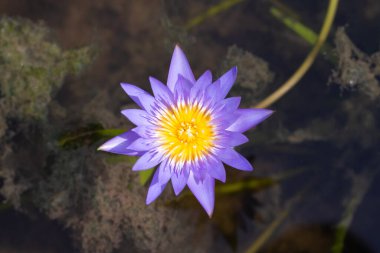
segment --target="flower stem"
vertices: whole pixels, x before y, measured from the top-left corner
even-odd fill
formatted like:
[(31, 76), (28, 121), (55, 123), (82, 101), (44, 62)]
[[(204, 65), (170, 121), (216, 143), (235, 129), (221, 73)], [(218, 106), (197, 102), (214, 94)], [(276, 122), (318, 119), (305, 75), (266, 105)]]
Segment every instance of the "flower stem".
[(314, 46), (299, 68), (296, 71), (285, 83), (266, 98), (257, 104), (254, 108), (264, 108), (268, 107), (274, 103), (278, 100), (297, 84), (299, 81), (305, 74), (309, 69), (316, 58), (330, 31), (336, 12), (339, 0), (330, 0), (327, 12), (322, 28)]

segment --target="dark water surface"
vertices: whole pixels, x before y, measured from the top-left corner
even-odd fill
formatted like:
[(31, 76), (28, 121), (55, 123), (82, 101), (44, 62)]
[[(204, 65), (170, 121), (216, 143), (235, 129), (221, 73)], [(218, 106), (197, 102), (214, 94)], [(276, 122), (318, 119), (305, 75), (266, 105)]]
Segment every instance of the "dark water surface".
[[(244, 107), (253, 106), (281, 85), (299, 66), (312, 47), (269, 14), (272, 7), (281, 9), (313, 30), (318, 31), (323, 21), (328, 1), (285, 1), (245, 0), (190, 29), (182, 28), (192, 19), (220, 1), (80, 0), (55, 1), (51, 0), (0, 0), (0, 15), (22, 23), (22, 17), (36, 23), (41, 22), (48, 32), (45, 38), (49, 45), (35, 43), (33, 36), (17, 41), (14, 45), (34, 44), (24, 54), (33, 55), (32, 67), (44, 62), (41, 72), (24, 72), (20, 66), (7, 77), (9, 63), (4, 56), (13, 43), (3, 43), (0, 65), (3, 69), (0, 90), (1, 107), (0, 140), (2, 191), (4, 205), (0, 210), (0, 252), (143, 252), (245, 252), (251, 246), (264, 242), (259, 252), (380, 252), (379, 228), (380, 192), (379, 175), (380, 163), (379, 137), (380, 115), (380, 18), (380, 2), (376, 0), (356, 1), (341, 1), (332, 31), (327, 43), (331, 48), (330, 54), (319, 56), (311, 69), (296, 87), (269, 108), (277, 111), (266, 122), (247, 134), (253, 140), (238, 150), (254, 164), (255, 170), (251, 173), (228, 170), (228, 182), (258, 181), (262, 187), (217, 195), (214, 217), (210, 220), (193, 198), (186, 197), (174, 202), (174, 194), (168, 188), (160, 201), (146, 208), (144, 203), (147, 187), (139, 185), (137, 175), (130, 172), (131, 160), (109, 162), (110, 156), (97, 152), (96, 148), (104, 139), (92, 135), (66, 147), (59, 147), (56, 141), (64, 133), (87, 132), (101, 126), (105, 128), (131, 128), (131, 124), (124, 120), (119, 112), (122, 107), (131, 107), (133, 103), (120, 89), (119, 82), (130, 82), (149, 90), (148, 75), (165, 81), (173, 46), (178, 43), (186, 52), (196, 77), (208, 69), (212, 70), (215, 78), (234, 65), (238, 65), (239, 77), (230, 95), (242, 97)], [(8, 103), (5, 87), (12, 86), (26, 83), (31, 89), (20, 96)], [(49, 87), (47, 103), (33, 93), (41, 83), (38, 78), (46, 74), (51, 79), (44, 79)], [(37, 109), (45, 113), (40, 117), (23, 108), (31, 108), (41, 102)], [(339, 251), (339, 236), (343, 236), (343, 251)], [(24, 105), (17, 106), (21, 98), (25, 98)]]

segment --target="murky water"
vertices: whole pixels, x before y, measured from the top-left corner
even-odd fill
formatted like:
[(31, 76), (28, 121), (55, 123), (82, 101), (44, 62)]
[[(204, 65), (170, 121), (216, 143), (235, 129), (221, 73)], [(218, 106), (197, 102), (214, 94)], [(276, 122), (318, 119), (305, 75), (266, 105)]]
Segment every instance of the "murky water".
[[(2, 0), (0, 4), (1, 19), (0, 56), (0, 168), (2, 204), (0, 208), (0, 252), (339, 252), (380, 252), (380, 244), (377, 231), (380, 224), (377, 213), (380, 207), (378, 132), (380, 88), (380, 4), (377, 0), (359, 1), (341, 1), (332, 30), (322, 53), (296, 87), (269, 108), (277, 111), (267, 121), (247, 133), (251, 141), (238, 149), (252, 163), (256, 169), (251, 173), (227, 169), (227, 184), (217, 184), (215, 211), (211, 220), (193, 197), (185, 192), (178, 199), (169, 186), (155, 204), (144, 206), (147, 187), (141, 184), (138, 174), (130, 171), (133, 160), (96, 151), (97, 147), (108, 138), (101, 129), (128, 129), (133, 126), (120, 114), (121, 108), (134, 107), (133, 103), (121, 90), (119, 82), (130, 82), (150, 91), (148, 77), (153, 76), (165, 82), (172, 50), (178, 42), (186, 53), (196, 76), (208, 69), (213, 71), (214, 79), (233, 66), (238, 66), (239, 74), (230, 96), (242, 96), (242, 107), (252, 107), (277, 89), (300, 65), (312, 47), (302, 36), (296, 34), (273, 14), (275, 9), (317, 33), (323, 22), (329, 1), (225, 1), (223, 6), (218, 5), (221, 1), (182, 1), (114, 0), (78, 1), (28, 0), (10, 1)], [(203, 15), (210, 8), (219, 13)]]

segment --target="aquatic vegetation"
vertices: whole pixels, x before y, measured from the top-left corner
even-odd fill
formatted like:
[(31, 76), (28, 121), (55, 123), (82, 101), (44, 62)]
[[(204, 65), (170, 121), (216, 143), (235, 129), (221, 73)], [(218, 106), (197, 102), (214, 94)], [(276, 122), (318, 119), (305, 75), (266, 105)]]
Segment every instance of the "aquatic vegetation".
[[(364, 247), (354, 248), (352, 243), (357, 239), (371, 247), (371, 240), (376, 242), (377, 220), (371, 217), (378, 210), (378, 163), (379, 90), (380, 57), (374, 40), (361, 40), (355, 27), (338, 28), (334, 40), (323, 41), (328, 29), (319, 35), (315, 32), (328, 2), (254, 1), (235, 0), (205, 1), (165, 1), (155, 3), (164, 7), (146, 9), (146, 1), (97, 3), (77, 2), (91, 8), (90, 22), (82, 26), (91, 29), (96, 25), (97, 48), (102, 52), (93, 67), (78, 80), (67, 75), (77, 74), (92, 56), (91, 47), (64, 51), (53, 39), (45, 25), (20, 19), (4, 18), (1, 45), (8, 49), (0, 52), (1, 77), (0, 82), (0, 194), (5, 201), (0, 207), (3, 213), (21, 210), (25, 214), (54, 220), (72, 238), (74, 246), (81, 252), (101, 253), (120, 252), (213, 252), (270, 252), (371, 252)], [(185, 163), (211, 150), (217, 137), (202, 105), (168, 103), (167, 97), (152, 96), (146, 91), (149, 84), (143, 82), (147, 70), (163, 78), (162, 63), (169, 53), (155, 48), (172, 48), (176, 42), (192, 52), (193, 68), (181, 75), (181, 89), (173, 91), (155, 79), (151, 79), (168, 92), (169, 102), (186, 95), (186, 83), (213, 85), (210, 71), (197, 80), (191, 76), (193, 71), (198, 76), (204, 68), (214, 67), (213, 71), (234, 78), (232, 66), (237, 66), (239, 72), (228, 96), (241, 96), (240, 106), (247, 108), (258, 104), (279, 87), (296, 68), (296, 76), (288, 80), (288, 91), (297, 83), (301, 84), (288, 96), (281, 94), (261, 107), (273, 106), (278, 113), (265, 126), (243, 134), (255, 141), (232, 147), (258, 168), (253, 174), (223, 168), (223, 160), (215, 156), (220, 165), (216, 180), (228, 178), (226, 183), (216, 182), (211, 168), (204, 173)], [(157, 137), (147, 127), (135, 126), (115, 113), (120, 108), (135, 108), (134, 100), (152, 123), (156, 119), (151, 112), (162, 113)], [(173, 168), (163, 172), (159, 168), (169, 163), (152, 161), (136, 173), (137, 160), (156, 148), (159, 142), (169, 158), (180, 156), (184, 159), (172, 159)], [(53, 23), (62, 45), (77, 44), (75, 24), (78, 12), (73, 12), (61, 23)], [(214, 188), (201, 187), (194, 193), (184, 187), (189, 183), (180, 176), (184, 170), (200, 180), (211, 177)], [(99, 145), (112, 137), (113, 152), (132, 155), (111, 155), (95, 151)], [(131, 100), (111, 84), (124, 79), (139, 82), (142, 86), (123, 85)], [(355, 15), (347, 12), (346, 6), (361, 6), (368, 11), (368, 3), (347, 3), (341, 9), (339, 22)], [(331, 0), (324, 27), (330, 27), (337, 1)], [(204, 147), (197, 152), (185, 147), (185, 141)], [(174, 131), (184, 142), (173, 148), (176, 138), (167, 133)], [(198, 113), (195, 123), (181, 125), (180, 120), (187, 120)], [(204, 130), (195, 141), (194, 126)], [(170, 104), (175, 108), (173, 118), (166, 112)], [(214, 210), (211, 220), (205, 215), (199, 201), (209, 214)], [(300, 61), (313, 46), (312, 52), (300, 66)], [(174, 193), (182, 193), (173, 199), (173, 188), (165, 186), (174, 182)], [(65, 3), (64, 7), (77, 9), (76, 5)], [(308, 70), (315, 59), (317, 63), (313, 71)], [(156, 29), (157, 20), (162, 20), (161, 29)], [(217, 111), (218, 102), (209, 107)], [(212, 209), (213, 193), (217, 201)], [(35, 39), (28, 33), (33, 33), (42, 40)], [(147, 206), (145, 200), (156, 204)], [(211, 90), (216, 96), (220, 90)], [(204, 96), (195, 96), (204, 102)], [(64, 79), (66, 86), (61, 90)], [(209, 197), (206, 201), (200, 195)]]
[(350, 226), (354, 217), (356, 211), (373, 182), (373, 179), (379, 170), (374, 170), (361, 172), (361, 174), (358, 174), (351, 170), (347, 170), (346, 175), (348, 177), (352, 180), (352, 184), (351, 191), (346, 198), (342, 201), (344, 206), (345, 206), (345, 210), (339, 223), (336, 227), (334, 244), (331, 249), (331, 253), (339, 253), (343, 252), (344, 248), (344, 242), (346, 238), (348, 229)]
[(56, 93), (63, 83), (65, 76), (72, 74), (79, 74), (82, 69), (93, 61), (94, 55), (94, 51), (92, 47), (85, 47), (78, 49), (64, 51), (55, 43), (50, 38), (50, 31), (43, 23), (36, 24), (24, 19), (16, 19), (5, 17), (0, 19), (0, 58), (0, 91), (2, 95), (0, 99), (0, 107), (6, 112), (7, 117), (11, 117), (24, 120), (46, 120), (48, 111), (47, 106), (52, 99), (52, 95)]
[(16, 209), (20, 208), (21, 194), (34, 185), (32, 181), (37, 179), (47, 156), (47, 147), (51, 141), (44, 137), (49, 134), (47, 122), (51, 103), (55, 95), (62, 85), (66, 76), (79, 74), (94, 58), (94, 50), (91, 46), (70, 50), (64, 50), (55, 42), (51, 38), (50, 30), (42, 23), (34, 23), (28, 20), (19, 18), (1, 17), (0, 22), (0, 144), (0, 175), (3, 181), (0, 192), (7, 203), (11, 203)]
[(223, 69), (227, 69), (229, 65), (230, 66), (236, 66), (239, 70), (239, 74), (237, 77), (235, 84), (231, 90), (230, 95), (233, 96), (241, 96), (242, 98), (241, 104), (245, 107), (250, 107), (259, 102), (262, 97), (264, 93), (272, 83), (274, 79), (274, 73), (270, 69), (268, 63), (263, 59), (255, 55), (248, 51), (242, 49), (235, 45), (229, 47), (223, 65)]
[[(209, 228), (205, 227), (205, 234), (201, 238), (197, 235), (199, 230), (191, 226), (185, 228), (180, 224), (181, 220), (191, 219), (191, 213), (182, 210), (169, 208), (147, 208), (143, 201), (145, 193), (143, 188), (139, 187), (135, 173), (124, 168), (129, 168), (134, 164), (125, 159), (121, 162), (111, 163), (107, 161), (108, 157), (100, 155), (92, 147), (81, 147), (74, 150), (65, 150), (56, 155), (54, 163), (50, 167), (52, 173), (44, 180), (40, 180), (33, 192), (33, 202), (35, 206), (52, 220), (58, 221), (71, 233), (76, 245), (82, 252), (95, 253), (112, 253), (127, 241), (129, 250), (133, 252), (169, 252), (173, 246), (190, 250), (187, 252), (202, 252), (209, 242)], [(189, 238), (197, 238), (197, 244), (193, 245), (188, 244)], [(164, 241), (151, 239), (159, 236), (164, 237)]]
[(369, 97), (372, 101), (378, 99), (380, 95), (380, 84), (379, 80), (380, 76), (380, 53), (378, 52), (371, 55), (366, 54), (356, 47), (348, 37), (343, 27), (340, 27), (337, 31), (335, 38), (336, 49), (338, 56), (338, 62), (336, 70), (333, 73), (331, 81), (340, 84), (341, 90), (352, 90), (357, 89), (362, 93)]
[(166, 86), (156, 79), (151, 77), (150, 80), (154, 97), (134, 85), (121, 83), (124, 90), (142, 109), (126, 109), (121, 112), (137, 127), (108, 141), (99, 148), (101, 150), (124, 155), (141, 156), (131, 170), (137, 171), (146, 170), (159, 165), (153, 177), (147, 196), (146, 203), (150, 204), (161, 194), (170, 179), (177, 196), (187, 185), (209, 215), (212, 215), (214, 207), (214, 191), (215, 179), (225, 182), (226, 174), (222, 162), (239, 170), (248, 171), (253, 169), (249, 161), (235, 151), (234, 147), (249, 141), (242, 133), (253, 127), (271, 115), (272, 111), (264, 109), (238, 109), (240, 102), (240, 97), (225, 98), (232, 86), (237, 76), (237, 69), (233, 68), (226, 73), (216, 81), (212, 82), (211, 72), (207, 71), (196, 81), (186, 57), (180, 48), (176, 46), (172, 57)]
[(239, 3), (245, 1), (243, 0), (222, 0), (221, 2), (213, 6), (212, 6), (203, 13), (198, 16), (193, 18), (194, 19), (189, 20), (185, 26), (185, 29), (190, 29), (202, 23), (207, 19), (216, 15), (224, 11), (229, 9), (235, 5), (239, 4)]
[(290, 90), (294, 87), (310, 68), (317, 56), (327, 38), (334, 20), (335, 16), (338, 6), (339, 0), (330, 0), (328, 8), (325, 19), (318, 37), (315, 41), (315, 43), (312, 49), (299, 67), (288, 80), (266, 98), (255, 106), (257, 108), (265, 108), (271, 105), (283, 96)]

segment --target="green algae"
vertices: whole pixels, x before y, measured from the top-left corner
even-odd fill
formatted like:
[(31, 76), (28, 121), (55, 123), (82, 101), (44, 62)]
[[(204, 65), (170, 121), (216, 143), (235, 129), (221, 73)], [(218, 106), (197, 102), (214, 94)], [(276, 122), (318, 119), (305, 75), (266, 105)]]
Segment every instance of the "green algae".
[(94, 56), (94, 52), (93, 48), (88, 46), (77, 49), (69, 50), (64, 50), (51, 39), (52, 35), (49, 29), (42, 23), (34, 23), (25, 19), (16, 18), (2, 17), (0, 23), (0, 104), (7, 117), (28, 120), (46, 120), (48, 111), (47, 107), (53, 96), (62, 85), (66, 76), (79, 74), (82, 69), (93, 61)]

